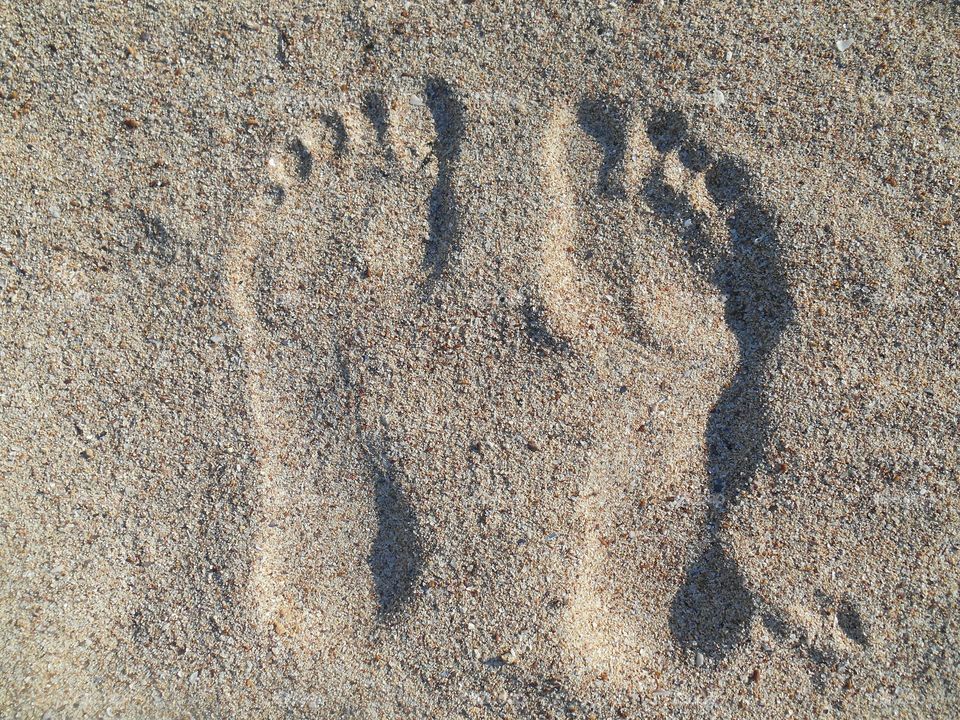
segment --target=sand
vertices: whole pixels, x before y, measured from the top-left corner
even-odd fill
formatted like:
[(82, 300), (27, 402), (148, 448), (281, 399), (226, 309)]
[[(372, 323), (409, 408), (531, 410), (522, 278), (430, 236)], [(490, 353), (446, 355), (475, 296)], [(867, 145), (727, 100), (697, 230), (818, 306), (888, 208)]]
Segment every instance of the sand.
[(960, 716), (960, 552), (958, 442), (960, 24), (951, 3), (758, 4), (613, 0), (605, 3), (407, 2), (250, 5), (13, 3), (0, 10), (0, 494), (0, 716), (15, 718), (839, 718)]

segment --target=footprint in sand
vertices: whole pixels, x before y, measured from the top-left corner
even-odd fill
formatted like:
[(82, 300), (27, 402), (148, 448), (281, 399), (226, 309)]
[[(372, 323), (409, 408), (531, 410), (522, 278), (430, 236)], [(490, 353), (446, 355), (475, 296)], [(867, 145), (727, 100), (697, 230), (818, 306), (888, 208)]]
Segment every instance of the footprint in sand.
[[(624, 104), (601, 98), (553, 114), (544, 134), (539, 161), (544, 188), (543, 227), (522, 320), (535, 353), (562, 356), (557, 373), (589, 368), (599, 442), (588, 452), (587, 477), (575, 493), (577, 548), (560, 606), (560, 651), (574, 689), (581, 679), (602, 676), (626, 686), (680, 646), (712, 663), (744, 644), (759, 620), (775, 636), (797, 635), (810, 658), (826, 658), (867, 643), (862, 621), (848, 600), (832, 600), (836, 628), (820, 627), (822, 614), (780, 608), (742, 573), (725, 537), (724, 521), (764, 462), (769, 426), (764, 395), (765, 365), (793, 315), (779, 256), (775, 219), (762, 208), (749, 174), (736, 160), (710, 153), (689, 136), (681, 115), (666, 113), (640, 119)], [(412, 374), (402, 365), (447, 341), (420, 337), (421, 327), (442, 327), (470, 261), (453, 187), (464, 133), (464, 108), (443, 81), (367, 93), (280, 142), (268, 161), (269, 185), (234, 230), (236, 242), (225, 282), (246, 356), (246, 391), (257, 457), (255, 539), (249, 582), (253, 618), (266, 634), (324, 657), (361, 642), (379, 627), (420, 613), (418, 585), (434, 546), (417, 511), (431, 505), (411, 478), (412, 458), (448, 476), (457, 463), (442, 461), (445, 447), (408, 447), (409, 426), (437, 423), (441, 412), (457, 413), (432, 370)], [(479, 363), (467, 347), (454, 352), (464, 364)]]
[[(555, 113), (543, 137), (541, 162), (547, 194), (546, 223), (535, 293), (540, 306), (532, 339), (542, 347), (589, 357), (599, 377), (621, 389), (623, 400), (610, 408), (602, 437), (616, 438), (594, 452), (589, 489), (577, 502), (583, 529), (562, 632), (572, 676), (604, 676), (628, 685), (669, 649), (656, 638), (671, 638), (707, 668), (747, 641), (757, 617), (777, 637), (797, 636), (810, 659), (831, 658), (867, 644), (862, 622), (850, 602), (834, 598), (835, 614), (780, 608), (741, 572), (724, 531), (728, 510), (748, 498), (751, 481), (764, 462), (770, 428), (765, 397), (766, 365), (794, 313), (780, 256), (775, 217), (762, 206), (749, 172), (734, 158), (710, 152), (689, 135), (683, 115), (666, 111), (642, 119), (617, 100), (601, 97)], [(624, 588), (623, 577), (644, 577), (641, 589)], [(586, 174), (595, 179), (587, 186), (573, 180)]]
[[(463, 118), (452, 92), (442, 81), (432, 81), (423, 86), (403, 85), (372, 91), (325, 114), (300, 131), (280, 140), (267, 161), (268, 185), (236, 227), (226, 286), (244, 350), (249, 419), (257, 460), (254, 552), (250, 560), (249, 599), (255, 622), (265, 634), (320, 656), (337, 652), (401, 613), (425, 562), (426, 540), (408, 498), (405, 473), (392, 451), (390, 430), (364, 399), (370, 380), (364, 344), (401, 324), (405, 307), (426, 297), (456, 258), (456, 213), (451, 200), (450, 171), (456, 159)], [(361, 278), (391, 290), (374, 304), (353, 294)], [(344, 238), (366, 237), (366, 247), (351, 247)], [(370, 573), (359, 578), (353, 568), (366, 564)]]

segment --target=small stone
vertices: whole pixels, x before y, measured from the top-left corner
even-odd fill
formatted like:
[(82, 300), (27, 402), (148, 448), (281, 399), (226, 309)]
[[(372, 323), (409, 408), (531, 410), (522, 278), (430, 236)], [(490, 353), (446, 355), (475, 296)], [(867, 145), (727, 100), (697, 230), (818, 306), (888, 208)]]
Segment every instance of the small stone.
[(836, 41), (836, 47), (840, 52), (844, 52), (850, 48), (854, 43), (854, 41), (851, 37), (846, 39), (841, 39)]
[(518, 658), (517, 654), (513, 648), (500, 655), (500, 660), (506, 664), (511, 665), (515, 664), (517, 662)]
[(726, 100), (726, 96), (720, 88), (715, 88), (707, 92), (697, 96), (699, 100), (714, 107), (718, 108), (725, 104)]
[(142, 127), (142, 122), (135, 118), (130, 117), (123, 120), (123, 125), (128, 129), (136, 129)]
[(702, 667), (705, 663), (705, 658), (703, 654), (699, 651), (695, 653), (694, 661), (694, 665), (698, 668)]

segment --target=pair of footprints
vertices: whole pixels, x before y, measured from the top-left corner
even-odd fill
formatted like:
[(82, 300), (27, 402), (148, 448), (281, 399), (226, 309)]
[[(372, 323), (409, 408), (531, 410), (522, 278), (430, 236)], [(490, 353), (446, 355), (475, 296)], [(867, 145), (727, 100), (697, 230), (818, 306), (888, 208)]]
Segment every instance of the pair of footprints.
[[(861, 620), (849, 600), (825, 598), (834, 618), (835, 630), (800, 622), (748, 588), (722, 538), (721, 522), (763, 463), (770, 430), (762, 381), (764, 368), (793, 312), (780, 260), (775, 219), (761, 204), (749, 173), (737, 159), (713, 154), (689, 134), (682, 114), (662, 111), (642, 120), (616, 100), (602, 98), (552, 112), (542, 134), (538, 159), (544, 184), (543, 228), (535, 248), (537, 270), (529, 279), (522, 321), (531, 346), (538, 351), (598, 357), (597, 348), (616, 342), (667, 358), (672, 365), (703, 361), (703, 349), (720, 325), (735, 340), (737, 365), (705, 421), (708, 478), (712, 495), (697, 556), (690, 564), (670, 610), (669, 627), (678, 643), (717, 660), (744, 642), (756, 615), (776, 637), (800, 636), (799, 647), (812, 659), (831, 660), (834, 649), (867, 644)], [(411, 290), (410, 297), (429, 298), (448, 280), (463, 248), (454, 181), (467, 124), (465, 107), (446, 82), (430, 81), (422, 94), (389, 99), (375, 92), (364, 97), (357, 112), (334, 113), (284, 145), (269, 161), (269, 197), (276, 213), (310, 203), (317, 174), (337, 179), (325, 189), (345, 201), (329, 198), (328, 217), (303, 235), (328, 232), (337, 221), (389, 224), (393, 213), (419, 216), (420, 247), (385, 244), (373, 254), (342, 246), (359, 276), (384, 275)], [(255, 228), (248, 228), (234, 264), (230, 293), (252, 369), (248, 381), (252, 413), (260, 434), (262, 525), (259, 569), (254, 575), (263, 619), (274, 626), (291, 601), (282, 590), (288, 554), (277, 519), (296, 500), (286, 472), (307, 451), (276, 440), (290, 431), (284, 420), (290, 401), (271, 387), (272, 359), (264, 354), (264, 334), (272, 320), (255, 299), (259, 290), (249, 283), (262, 252)], [(401, 494), (385, 451), (372, 452), (375, 441), (360, 439), (374, 483), (379, 529), (369, 560), (382, 616), (393, 614), (414, 590), (423, 559), (416, 519)], [(406, 202), (384, 210), (372, 189), (385, 182), (412, 189)], [(594, 181), (586, 185), (572, 182), (571, 163), (585, 168)], [(281, 296), (284, 288), (272, 286), (264, 291)], [(299, 261), (275, 257), (274, 264)]]

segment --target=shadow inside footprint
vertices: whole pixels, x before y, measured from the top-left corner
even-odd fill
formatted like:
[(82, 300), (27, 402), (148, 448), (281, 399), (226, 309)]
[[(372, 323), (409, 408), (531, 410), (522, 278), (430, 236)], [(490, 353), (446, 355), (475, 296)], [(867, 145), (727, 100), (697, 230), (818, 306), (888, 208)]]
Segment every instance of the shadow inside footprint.
[(848, 599), (844, 599), (839, 605), (837, 609), (837, 619), (838, 625), (843, 633), (850, 639), (862, 647), (868, 646), (868, 639), (862, 619), (859, 613), (852, 603)]
[(541, 353), (548, 352), (565, 353), (569, 351), (569, 343), (552, 332), (544, 316), (544, 308), (529, 296), (524, 298), (524, 302), (521, 312), (524, 328), (524, 333), (531, 346)]
[(436, 134), (433, 150), (438, 165), (436, 181), (428, 201), (428, 217), (429, 233), (424, 256), (424, 266), (427, 270), (427, 290), (430, 291), (449, 263), (451, 254), (457, 250), (458, 210), (453, 190), (452, 176), (456, 161), (459, 156), (465, 125), (463, 106), (447, 82), (434, 78), (427, 83), (425, 90), (427, 105), (433, 118)]
[(379, 145), (385, 149), (388, 160), (393, 161), (393, 151), (387, 141), (388, 125), (388, 112), (385, 99), (381, 93), (371, 92), (364, 96), (362, 108), (364, 114), (373, 127)]
[(723, 511), (736, 502), (741, 492), (749, 485), (764, 457), (770, 434), (770, 426), (764, 388), (764, 371), (768, 360), (793, 315), (793, 306), (779, 258), (779, 244), (775, 229), (775, 219), (748, 196), (742, 197), (726, 223), (730, 239), (728, 251), (722, 255), (714, 270), (714, 281), (726, 296), (725, 320), (736, 338), (740, 354), (740, 363), (733, 381), (724, 392), (710, 417), (707, 432), (710, 451), (710, 474), (714, 492), (723, 494)]
[(683, 645), (696, 650), (712, 660), (720, 659), (743, 642), (747, 636), (751, 619), (755, 610), (753, 597), (745, 587), (742, 575), (736, 563), (726, 555), (719, 542), (709, 542), (704, 552), (688, 568), (683, 586), (674, 598), (671, 608), (670, 629), (675, 639)]
[(599, 172), (597, 190), (600, 195), (610, 198), (624, 197), (625, 193), (622, 175), (625, 156), (627, 123), (625, 110), (617, 101), (606, 98), (584, 100), (577, 109), (577, 119), (580, 126), (601, 148), (603, 156)]
[(654, 113), (647, 124), (647, 134), (653, 146), (661, 153), (666, 153), (678, 148), (681, 144), (687, 140), (687, 121), (683, 114), (675, 110), (665, 110), (661, 109)]
[(306, 181), (310, 179), (313, 168), (313, 155), (300, 139), (298, 138), (292, 141), (289, 146), (289, 150), (296, 162), (296, 171), (297, 175), (301, 181)]
[(396, 470), (382, 451), (367, 448), (368, 460), (374, 484), (374, 498), (378, 529), (372, 545), (369, 561), (378, 601), (379, 614), (382, 620), (393, 614), (410, 594), (423, 565), (423, 550), (418, 531), (418, 525), (413, 510), (403, 495), (397, 479)]
[(725, 295), (724, 318), (736, 340), (741, 360), (735, 374), (710, 413), (706, 430), (710, 490), (720, 499), (708, 512), (703, 552), (687, 571), (686, 578), (673, 603), (669, 626), (678, 642), (713, 658), (722, 657), (746, 637), (755, 608), (755, 600), (745, 588), (743, 578), (734, 560), (727, 556), (720, 537), (720, 521), (750, 484), (763, 460), (771, 432), (764, 389), (764, 372), (768, 360), (794, 313), (782, 265), (775, 218), (758, 203), (749, 173), (738, 159), (723, 155), (712, 162), (703, 147), (687, 137), (686, 121), (676, 112), (660, 112), (648, 124), (649, 140), (664, 153), (675, 149), (686, 167), (705, 172), (706, 189), (726, 220), (728, 240), (724, 248), (713, 247), (706, 231), (706, 218), (696, 211), (688, 198), (669, 187), (664, 176), (653, 177), (646, 188), (648, 199), (658, 215), (683, 228), (679, 236), (692, 263), (705, 271), (709, 280)]

